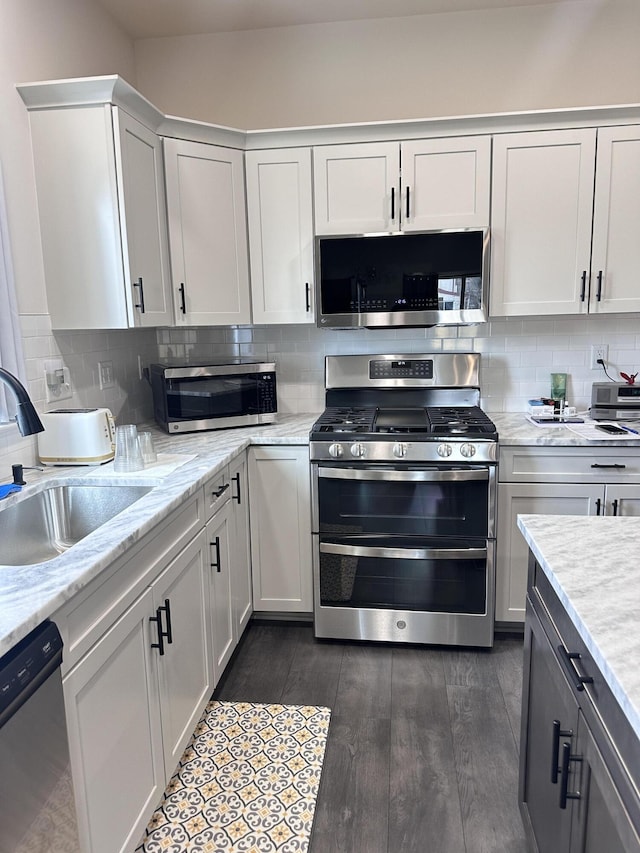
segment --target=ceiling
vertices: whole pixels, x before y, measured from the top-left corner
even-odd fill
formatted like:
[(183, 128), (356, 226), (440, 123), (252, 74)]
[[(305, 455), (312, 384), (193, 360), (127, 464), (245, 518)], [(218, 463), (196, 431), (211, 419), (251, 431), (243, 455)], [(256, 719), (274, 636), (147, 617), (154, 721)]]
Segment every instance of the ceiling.
[[(525, 6), (559, 4), (567, 0), (391, 0), (294, 0), (96, 0), (108, 10), (126, 33), (135, 39), (233, 31), (285, 26), (383, 18)], [(590, 0), (570, 0), (574, 2), (590, 2)]]

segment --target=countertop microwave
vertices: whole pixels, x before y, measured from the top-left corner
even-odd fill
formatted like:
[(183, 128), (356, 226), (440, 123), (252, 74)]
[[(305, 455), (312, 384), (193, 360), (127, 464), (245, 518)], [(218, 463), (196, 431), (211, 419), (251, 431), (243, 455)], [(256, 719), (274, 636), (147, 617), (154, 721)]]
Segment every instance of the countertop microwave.
[(170, 434), (271, 423), (275, 421), (277, 410), (276, 364), (238, 358), (199, 364), (171, 361), (149, 365), (148, 374), (153, 393), (154, 415), (157, 423)]
[(485, 322), (487, 318), (489, 229), (466, 229), (434, 232), (317, 237), (315, 247), (317, 310), (317, 326), (327, 328), (425, 327), (437, 325), (458, 325)]

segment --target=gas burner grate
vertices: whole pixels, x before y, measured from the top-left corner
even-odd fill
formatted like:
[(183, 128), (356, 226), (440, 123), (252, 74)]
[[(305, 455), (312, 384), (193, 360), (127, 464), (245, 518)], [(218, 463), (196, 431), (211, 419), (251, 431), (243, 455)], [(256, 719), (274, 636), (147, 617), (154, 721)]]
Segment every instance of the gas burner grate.
[(485, 413), (478, 406), (468, 407), (428, 407), (427, 411), (431, 425), (432, 433), (441, 435), (474, 434), (484, 434), (491, 435), (496, 432), (495, 426)]
[(322, 432), (339, 432), (343, 433), (360, 432), (371, 432), (376, 412), (376, 408), (360, 407), (329, 407), (323, 413), (315, 424), (316, 429)]

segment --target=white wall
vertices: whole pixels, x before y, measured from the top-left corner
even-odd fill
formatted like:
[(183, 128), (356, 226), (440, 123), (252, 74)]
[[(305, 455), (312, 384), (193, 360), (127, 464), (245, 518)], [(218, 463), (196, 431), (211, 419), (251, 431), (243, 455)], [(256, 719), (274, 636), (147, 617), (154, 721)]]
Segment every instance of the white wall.
[[(5, 182), (12, 256), (23, 328), (29, 390), (38, 408), (44, 409), (43, 360), (60, 354), (59, 341), (52, 337), (47, 309), (27, 111), (15, 88), (16, 84), (45, 79), (118, 73), (135, 84), (133, 41), (120, 31), (99, 5), (83, 0), (0, 0), (0, 158)], [(78, 337), (73, 339), (75, 349), (71, 354), (85, 366), (85, 373), (74, 376), (75, 397), (64, 404), (96, 406), (95, 385), (82, 386), (94, 359), (83, 356), (82, 347), (109, 353), (117, 365), (123, 360), (122, 339)], [(35, 440), (22, 438), (15, 426), (0, 426), (0, 483), (10, 477), (10, 462), (32, 463), (35, 456)], [(124, 406), (122, 394), (113, 403)], [(60, 336), (63, 347), (70, 337)]]
[(567, 0), (563, 3), (368, 21), (308, 25), (219, 34), (139, 40), (135, 46), (137, 81), (144, 94), (166, 113), (249, 129), (440, 116), (640, 102), (640, 2), (636, 0)]

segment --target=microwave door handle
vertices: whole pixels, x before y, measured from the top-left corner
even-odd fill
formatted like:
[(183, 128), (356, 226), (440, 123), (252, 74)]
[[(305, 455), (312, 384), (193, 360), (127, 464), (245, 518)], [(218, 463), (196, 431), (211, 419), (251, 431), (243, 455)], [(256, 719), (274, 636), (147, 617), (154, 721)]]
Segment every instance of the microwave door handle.
[(452, 482), (489, 481), (489, 468), (415, 471), (391, 470), (326, 468), (319, 467), (318, 472), (319, 478), (376, 481), (417, 482)]
[(430, 548), (418, 549), (379, 547), (373, 546), (339, 544), (335, 543), (321, 542), (319, 549), (321, 553), (349, 556), (394, 559), (427, 560), (475, 560), (487, 558), (487, 548)]

